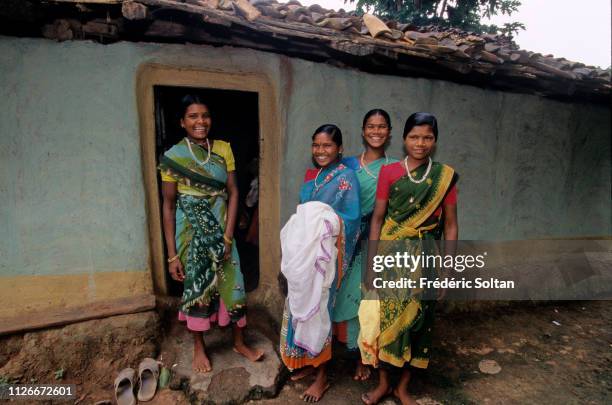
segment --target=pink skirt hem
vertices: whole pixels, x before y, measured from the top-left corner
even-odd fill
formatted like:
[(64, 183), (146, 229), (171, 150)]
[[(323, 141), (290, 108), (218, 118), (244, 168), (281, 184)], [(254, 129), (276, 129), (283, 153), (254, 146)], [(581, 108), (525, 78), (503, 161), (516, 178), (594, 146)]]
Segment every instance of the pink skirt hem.
[[(178, 316), (179, 321), (186, 322), (188, 330), (199, 332), (207, 331), (216, 323), (222, 327), (229, 325), (231, 321), (229, 314), (222, 300), (220, 300), (219, 312), (213, 314), (208, 318), (193, 317), (185, 314), (180, 310)], [(241, 328), (246, 326), (246, 316), (244, 316), (236, 322), (237, 326)]]

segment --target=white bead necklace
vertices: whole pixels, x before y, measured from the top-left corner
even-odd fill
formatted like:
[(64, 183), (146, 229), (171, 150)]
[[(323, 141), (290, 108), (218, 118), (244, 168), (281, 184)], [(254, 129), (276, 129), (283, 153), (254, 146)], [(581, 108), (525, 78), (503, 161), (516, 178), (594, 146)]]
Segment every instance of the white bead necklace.
[(427, 168), (425, 172), (421, 178), (417, 180), (415, 180), (412, 176), (410, 171), (408, 167), (408, 155), (404, 160), (404, 166), (406, 171), (409, 178), (412, 182), (417, 184), (423, 182), (427, 177), (428, 176), (432, 166), (432, 161), (431, 157), (428, 158), (429, 160)]
[[(367, 174), (371, 177), (375, 179), (378, 177), (372, 173), (367, 167), (364, 160), (365, 155), (365, 151), (363, 152), (362, 153), (360, 159), (361, 166)], [(388, 164), (388, 158), (386, 154), (387, 153), (384, 154), (385, 160), (385, 164)]]
[(192, 149), (191, 144), (191, 142), (186, 136), (185, 139), (187, 141), (187, 145), (191, 155), (195, 162), (200, 165), (203, 166), (208, 162), (211, 156), (210, 145), (208, 138), (206, 138), (207, 150), (208, 154), (206, 159), (205, 161), (201, 161), (197, 159)]

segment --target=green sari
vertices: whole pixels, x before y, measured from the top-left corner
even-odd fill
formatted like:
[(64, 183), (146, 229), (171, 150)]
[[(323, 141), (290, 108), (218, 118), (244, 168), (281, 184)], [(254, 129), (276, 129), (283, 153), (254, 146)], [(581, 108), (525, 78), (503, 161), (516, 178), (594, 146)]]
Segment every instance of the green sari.
[[(396, 289), (385, 292), (385, 296), (378, 301), (365, 301), (359, 311), (359, 318), (364, 330), (358, 341), (365, 363), (377, 365), (379, 360), (397, 367), (402, 367), (406, 364), (420, 368), (427, 368), (429, 360), (434, 316), (436, 292), (432, 290), (412, 289)], [(400, 241), (411, 240), (416, 242), (401, 244), (401, 248), (406, 250), (409, 255), (430, 254), (437, 254), (435, 241), (442, 236), (442, 215), (434, 215), (457, 178), (453, 169), (448, 166), (434, 162), (426, 180), (420, 183), (414, 183), (406, 174), (390, 186), (387, 214), (381, 232), (380, 241)], [(385, 280), (398, 280), (403, 277), (417, 280), (422, 277), (435, 278), (436, 269), (421, 266), (411, 274), (404, 268), (392, 268), (384, 272)], [(400, 245), (387, 243), (379, 249), (378, 254), (394, 254)], [(424, 175), (427, 165), (422, 165), (411, 172), (412, 178), (420, 178)]]
[[(159, 169), (164, 175), (172, 177), (179, 184), (179, 188), (190, 192), (179, 193), (177, 197), (175, 237), (178, 255), (185, 270), (184, 290), (180, 308), (184, 315), (201, 318), (208, 318), (219, 310), (219, 298), (222, 300), (232, 321), (238, 321), (245, 313), (245, 294), (238, 253), (233, 244), (230, 259), (223, 261), (224, 253), (224, 243), (223, 236), (226, 224), (227, 196), (226, 184), (228, 175), (224, 158), (212, 152), (208, 161), (202, 165), (194, 160), (190, 153), (185, 138), (162, 155)], [(200, 162), (205, 162), (209, 152), (198, 145), (192, 144), (193, 153)]]

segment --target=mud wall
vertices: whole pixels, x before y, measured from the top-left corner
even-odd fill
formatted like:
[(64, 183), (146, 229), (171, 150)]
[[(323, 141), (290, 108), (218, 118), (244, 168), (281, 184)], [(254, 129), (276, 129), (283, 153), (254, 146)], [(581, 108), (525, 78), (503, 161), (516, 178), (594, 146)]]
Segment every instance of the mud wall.
[(460, 174), (458, 209), (461, 239), (502, 240), (596, 236), (612, 235), (612, 213), (610, 209), (611, 165), (611, 141), (610, 110), (602, 106), (563, 103), (534, 96), (487, 90), (441, 81), (372, 75), (306, 62), (292, 63), (292, 96), (288, 107), (287, 138), (283, 171), (288, 179), (297, 179), (296, 183), (284, 189), (282, 198), (284, 205), (283, 218), (289, 218), (305, 165), (296, 165), (296, 161), (308, 163), (309, 137), (317, 126), (326, 122), (338, 123), (343, 132), (348, 155), (361, 152), (360, 127), (364, 113), (373, 108), (383, 108), (390, 113), (393, 127), (391, 144), (387, 153), (397, 158), (403, 158), (402, 132), (406, 118), (414, 111), (434, 112), (438, 119), (440, 132), (435, 159), (450, 165)]

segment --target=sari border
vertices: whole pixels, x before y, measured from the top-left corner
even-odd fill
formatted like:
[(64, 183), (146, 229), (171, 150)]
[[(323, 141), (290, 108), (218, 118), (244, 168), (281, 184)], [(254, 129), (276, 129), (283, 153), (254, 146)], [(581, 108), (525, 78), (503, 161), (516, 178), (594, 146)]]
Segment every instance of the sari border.
[(426, 358), (412, 357), (410, 353), (411, 349), (411, 346), (407, 346), (407, 350), (401, 357), (397, 357), (385, 351), (381, 350), (379, 354), (379, 359), (383, 362), (391, 365), (395, 367), (402, 368), (405, 364), (409, 364), (410, 366), (421, 369), (425, 369), (428, 368), (429, 362), (430, 360)]
[(451, 185), (453, 179), (454, 171), (451, 167), (444, 164), (442, 164), (440, 176), (439, 185), (433, 196), (425, 208), (414, 214), (412, 218), (410, 218), (402, 224), (402, 226), (407, 225), (407, 222), (411, 221), (415, 222), (413, 227), (417, 227), (427, 220), (435, 211), (442, 202)]
[(425, 369), (427, 368), (429, 363), (429, 359), (425, 358), (413, 357), (409, 362), (410, 365), (417, 368)]
[(393, 323), (387, 328), (381, 331), (378, 339), (378, 343), (381, 350), (386, 346), (394, 342), (401, 333), (413, 326), (421, 309), (421, 304), (415, 300), (411, 298), (400, 316), (396, 317)]
[(416, 212), (410, 217), (398, 225), (402, 227), (406, 226), (412, 228), (416, 228), (426, 221), (436, 210), (442, 202), (453, 182), (454, 176), (454, 169), (447, 165), (441, 163), (442, 169), (441, 167), (440, 179), (438, 182), (439, 186), (435, 191), (433, 196), (424, 208)]
[(404, 353), (400, 358), (388, 352), (381, 348), (378, 354), (379, 360), (383, 362), (399, 368), (403, 367), (406, 363), (410, 362), (410, 354), (411, 346), (409, 345), (405, 347), (407, 348), (408, 358), (406, 358)]
[(184, 167), (170, 157), (163, 155), (160, 160), (160, 167), (163, 171), (164, 166), (171, 171), (175, 171), (176, 173), (196, 182), (216, 189), (217, 191), (221, 191), (225, 189), (225, 183), (204, 176), (198, 173), (192, 171)]
[(281, 357), (282, 361), (285, 365), (290, 371), (296, 370), (305, 367), (310, 366), (317, 367), (324, 363), (328, 362), (332, 357), (332, 349), (331, 344), (328, 344), (323, 350), (320, 354), (315, 357), (294, 357), (288, 356), (284, 354), (281, 347)]
[[(325, 176), (322, 183), (314, 186), (311, 192), (311, 198), (315, 196), (321, 188), (329, 183), (338, 176), (340, 175), (347, 169), (354, 170), (351, 169), (343, 163), (339, 162), (336, 166), (329, 171)], [(308, 181), (315, 182), (316, 178)]]

